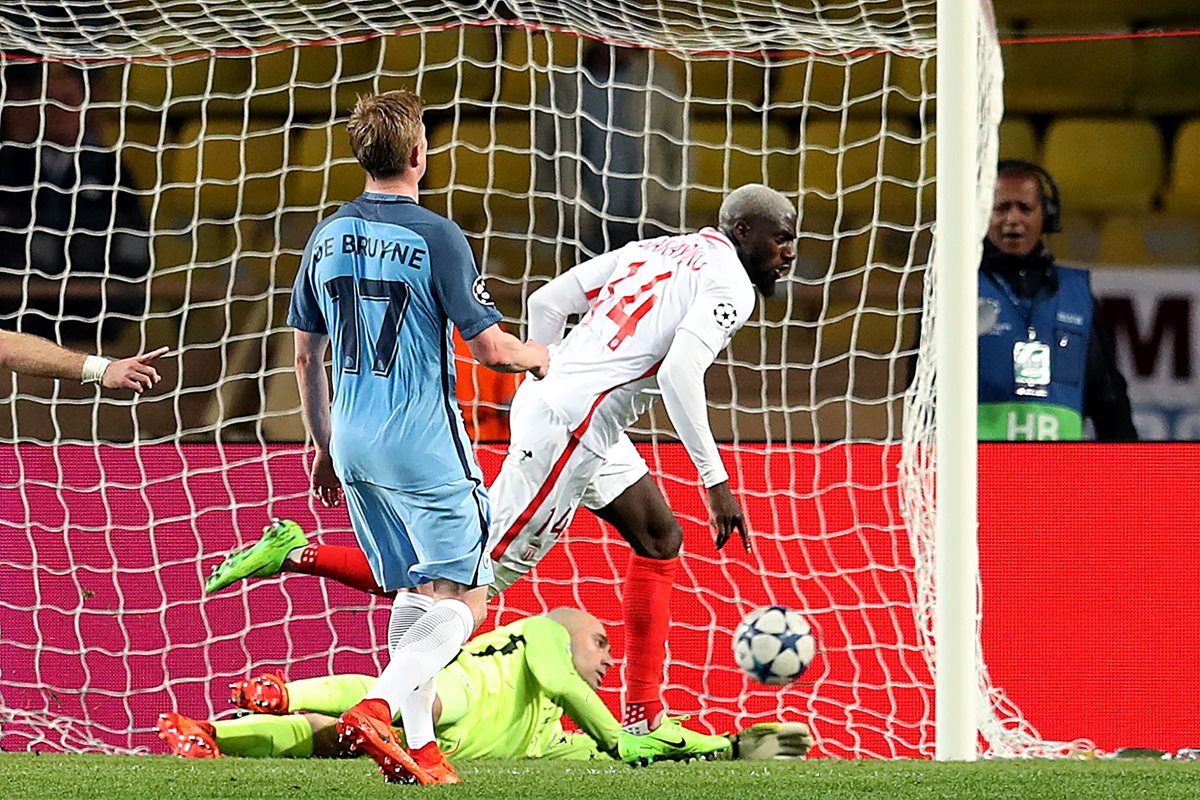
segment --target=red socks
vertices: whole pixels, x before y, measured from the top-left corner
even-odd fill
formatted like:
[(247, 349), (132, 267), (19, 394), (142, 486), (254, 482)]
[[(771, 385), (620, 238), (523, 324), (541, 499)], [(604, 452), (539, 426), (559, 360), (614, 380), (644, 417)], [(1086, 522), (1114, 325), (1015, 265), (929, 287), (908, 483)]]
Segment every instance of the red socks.
[(661, 694), (667, 640), (670, 622), (670, 598), (679, 561), (678, 557), (665, 560), (652, 559), (631, 554), (625, 585), (624, 608), (625, 638), (625, 676), (626, 698), (623, 726), (627, 728), (635, 727), (647, 732), (656, 728), (663, 709)]
[(309, 544), (302, 552), (299, 564), (294, 567), (296, 572), (333, 579), (345, 585), (370, 593), (383, 596), (390, 596), (394, 593), (385, 593), (375, 581), (365, 554), (360, 548), (320, 544)]

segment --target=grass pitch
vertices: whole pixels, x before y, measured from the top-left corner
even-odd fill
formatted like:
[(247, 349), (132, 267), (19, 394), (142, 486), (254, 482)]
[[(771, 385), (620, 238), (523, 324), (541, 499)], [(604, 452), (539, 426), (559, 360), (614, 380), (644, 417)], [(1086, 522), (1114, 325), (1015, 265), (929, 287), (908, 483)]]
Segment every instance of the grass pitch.
[(15, 798), (190, 800), (197, 798), (348, 798), (366, 800), (428, 794), (485, 800), (552, 800), (559, 797), (574, 800), (721, 800), (725, 798), (807, 800), (843, 798), (876, 798), (890, 800), (999, 799), (1095, 800), (1113, 798), (1191, 799), (1200, 795), (1200, 762), (1116, 761), (1040, 761), (943, 764), (920, 761), (851, 761), (735, 762), (660, 764), (637, 770), (622, 766), (555, 762), (477, 762), (459, 767), (465, 783), (459, 786), (429, 787), (387, 785), (367, 759), (343, 760), (225, 759), (213, 761), (189, 761), (167, 756), (112, 756), (1, 754), (0, 759), (0, 796)]

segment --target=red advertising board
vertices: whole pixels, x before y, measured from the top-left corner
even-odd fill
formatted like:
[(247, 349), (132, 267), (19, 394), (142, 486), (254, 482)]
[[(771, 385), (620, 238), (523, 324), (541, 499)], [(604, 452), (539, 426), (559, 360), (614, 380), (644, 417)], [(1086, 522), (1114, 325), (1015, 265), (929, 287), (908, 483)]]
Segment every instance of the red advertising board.
[(980, 450), (980, 550), (982, 575), (984, 655), (992, 678), (1046, 738), (1063, 740), (1086, 736), (1105, 750), (1138, 745), (1172, 750), (1200, 744), (1200, 699), (1192, 669), (1200, 660), (1200, 560), (1197, 556), (1197, 524), (1200, 520), (1200, 444), (982, 444)]
[[(151, 732), (155, 715), (171, 708), (199, 716), (227, 710), (227, 682), (255, 670), (282, 668), (295, 679), (333, 672), (377, 672), (386, 631), (386, 603), (306, 575), (260, 581), (207, 598), (200, 590), (205, 572), (225, 552), (255, 538), (270, 515), (293, 517), (332, 543), (352, 543), (344, 511), (315, 508), (307, 496), (303, 455), (297, 446), (154, 445), (137, 448), (28, 447), (0, 449), (0, 714), (6, 709), (85, 721), (67, 737), (78, 746), (162, 749)], [(911, 558), (895, 492), (898, 447), (862, 444), (783, 450), (746, 445), (729, 454), (756, 537), (755, 553), (713, 551), (702, 502), (684, 452), (672, 444), (647, 453), (653, 470), (679, 477), (662, 483), (685, 528), (685, 557), (673, 607), (667, 704), (717, 731), (787, 711), (814, 717), (823, 755), (914, 756), (932, 753), (930, 674), (914, 643)], [(1200, 661), (1200, 627), (1191, 620), (1200, 604), (1200, 562), (1191, 555), (1199, 472), (1194, 445), (992, 444), (981, 446), (980, 519), (984, 651), (991, 677), (1046, 739), (1089, 738), (1105, 750), (1132, 744), (1172, 749), (1196, 744), (1197, 705), (1189, 668)], [(499, 621), (563, 604), (581, 604), (617, 628), (627, 548), (581, 512), (567, 542), (538, 567), (537, 581), (523, 581), (504, 595)], [(750, 684), (732, 664), (728, 635), (743, 613), (768, 601), (806, 610), (818, 633), (821, 653), (801, 684), (781, 692)], [(53, 747), (59, 740), (26, 723), (6, 724), (0, 747)], [(480, 457), (489, 475), (499, 467), (499, 452), (487, 449)], [(620, 698), (616, 674), (601, 694), (615, 708)]]

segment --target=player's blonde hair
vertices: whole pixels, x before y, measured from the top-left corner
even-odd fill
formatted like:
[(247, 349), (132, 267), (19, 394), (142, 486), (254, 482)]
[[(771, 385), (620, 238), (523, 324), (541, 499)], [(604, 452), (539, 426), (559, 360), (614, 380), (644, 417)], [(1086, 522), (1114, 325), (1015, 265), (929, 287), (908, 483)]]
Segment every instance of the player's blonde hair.
[(407, 90), (401, 89), (374, 95), (359, 96), (347, 125), (351, 149), (358, 162), (373, 179), (388, 179), (402, 174), (410, 167), (409, 156), (422, 139), (422, 112), (424, 104), (419, 96)]
[(782, 194), (764, 185), (755, 183), (741, 186), (728, 194), (723, 201), (718, 213), (718, 227), (723, 231), (730, 230), (740, 220), (748, 221), (761, 220), (784, 227), (794, 225), (797, 214), (795, 206)]

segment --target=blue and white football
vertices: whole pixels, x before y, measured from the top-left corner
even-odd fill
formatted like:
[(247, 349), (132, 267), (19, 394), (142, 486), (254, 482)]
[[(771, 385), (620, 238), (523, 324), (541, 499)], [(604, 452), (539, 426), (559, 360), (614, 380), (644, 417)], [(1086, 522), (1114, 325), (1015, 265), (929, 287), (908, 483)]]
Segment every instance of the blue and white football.
[(767, 685), (782, 685), (792, 682), (804, 673), (815, 656), (816, 645), (811, 626), (801, 613), (779, 606), (770, 606), (751, 611), (743, 619), (734, 633), (733, 646), (735, 660), (739, 667), (755, 680)]

